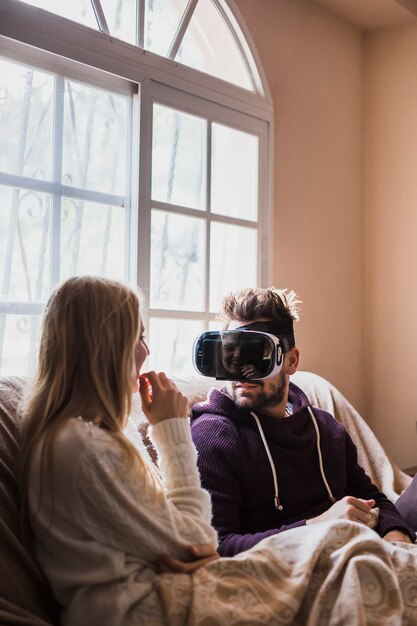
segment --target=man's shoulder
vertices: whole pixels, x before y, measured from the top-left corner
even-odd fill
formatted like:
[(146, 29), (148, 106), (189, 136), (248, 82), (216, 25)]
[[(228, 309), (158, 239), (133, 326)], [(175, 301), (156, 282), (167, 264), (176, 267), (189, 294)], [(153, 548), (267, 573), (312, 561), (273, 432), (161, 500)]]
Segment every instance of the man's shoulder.
[(337, 421), (333, 415), (321, 408), (312, 406), (313, 413), (319, 424), (324, 428), (340, 435), (343, 435), (347, 433), (345, 426), (341, 423)]

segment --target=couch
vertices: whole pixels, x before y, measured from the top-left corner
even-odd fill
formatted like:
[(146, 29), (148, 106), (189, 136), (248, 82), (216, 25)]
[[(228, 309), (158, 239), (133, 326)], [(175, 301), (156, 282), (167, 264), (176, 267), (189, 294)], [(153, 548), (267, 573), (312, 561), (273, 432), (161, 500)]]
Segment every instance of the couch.
[[(0, 381), (0, 624), (10, 626), (50, 626), (57, 623), (57, 608), (48, 585), (36, 563), (31, 547), (22, 538), (19, 527), (18, 471), (19, 451), (19, 426), (16, 414), (16, 408), (22, 395), (25, 380), (15, 377), (2, 377)], [(307, 372), (297, 372), (291, 379), (302, 388), (312, 403), (332, 413), (336, 419), (345, 425), (358, 449), (359, 461), (376, 484), (394, 501), (412, 479), (391, 462), (373, 433), (359, 414), (336, 388), (320, 376)], [(177, 386), (187, 395), (190, 405), (204, 399), (210, 386), (219, 384), (210, 379), (193, 378), (189, 379), (176, 379)], [(146, 422), (140, 408), (139, 400), (135, 399), (132, 416), (146, 443)]]

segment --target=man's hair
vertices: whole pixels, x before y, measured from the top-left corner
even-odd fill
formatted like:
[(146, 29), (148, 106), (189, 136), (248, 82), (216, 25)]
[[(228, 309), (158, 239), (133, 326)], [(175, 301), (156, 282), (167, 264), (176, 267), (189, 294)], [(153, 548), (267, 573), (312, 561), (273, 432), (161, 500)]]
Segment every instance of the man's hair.
[(241, 321), (252, 321), (259, 318), (269, 318), (272, 320), (284, 320), (291, 319), (295, 321), (299, 321), (300, 306), (301, 302), (295, 292), (290, 290), (272, 287), (270, 288), (246, 288), (237, 293), (225, 297), (220, 306), (219, 319), (226, 322), (234, 320)]

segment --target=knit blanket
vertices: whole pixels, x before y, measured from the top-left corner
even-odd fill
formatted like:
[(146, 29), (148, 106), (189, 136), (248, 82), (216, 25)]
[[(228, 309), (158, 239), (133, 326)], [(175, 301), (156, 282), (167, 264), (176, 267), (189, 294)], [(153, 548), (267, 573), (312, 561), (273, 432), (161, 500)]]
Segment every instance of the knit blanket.
[(254, 548), (231, 559), (225, 558), (214, 562), (190, 575), (160, 575), (154, 581), (164, 606), (166, 623), (173, 626), (281, 626), (285, 624), (295, 626), (415, 626), (417, 622), (417, 546), (409, 544), (390, 544), (382, 540), (370, 529), (352, 522), (334, 521), (294, 529), (265, 539)]

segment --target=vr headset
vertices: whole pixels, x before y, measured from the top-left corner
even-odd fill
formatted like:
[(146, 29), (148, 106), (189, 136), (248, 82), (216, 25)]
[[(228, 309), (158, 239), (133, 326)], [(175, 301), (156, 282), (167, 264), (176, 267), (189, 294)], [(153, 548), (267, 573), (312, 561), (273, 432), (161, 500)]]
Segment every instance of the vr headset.
[(257, 322), (245, 325), (233, 330), (207, 331), (198, 336), (194, 343), (193, 352), (193, 363), (196, 370), (204, 376), (212, 377), (218, 380), (255, 380), (271, 378), (281, 371), (285, 353), (295, 345), (292, 319), (273, 322)]

